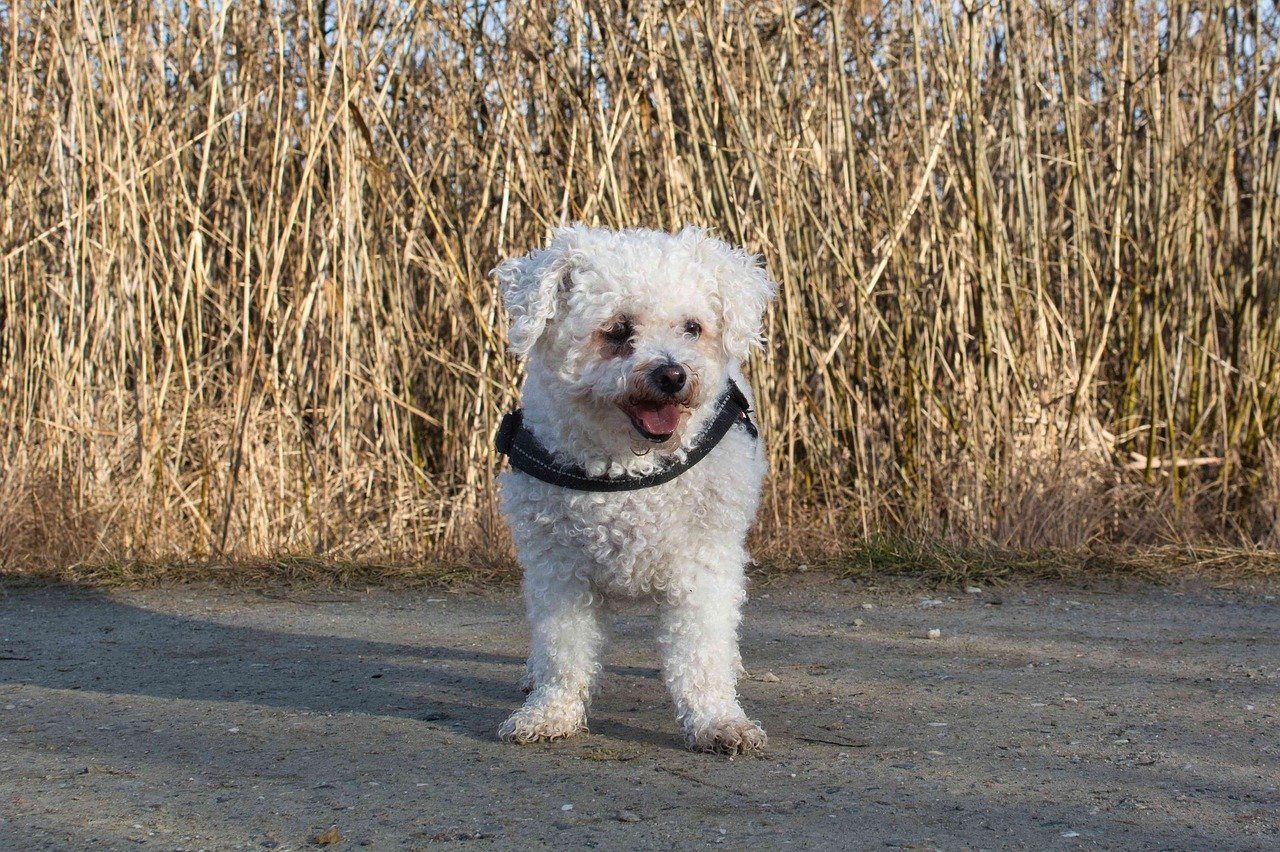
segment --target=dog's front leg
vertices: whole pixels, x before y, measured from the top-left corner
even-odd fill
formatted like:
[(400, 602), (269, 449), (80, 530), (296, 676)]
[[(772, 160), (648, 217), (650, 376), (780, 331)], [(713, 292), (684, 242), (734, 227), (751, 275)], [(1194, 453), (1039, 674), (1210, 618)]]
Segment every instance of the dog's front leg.
[(760, 725), (748, 719), (737, 700), (736, 679), (741, 667), (737, 631), (745, 598), (745, 579), (740, 572), (713, 573), (711, 569), (704, 569), (683, 585), (664, 606), (659, 641), (663, 654), (664, 676), (676, 705), (677, 715), (690, 748), (731, 754), (761, 749), (768, 738)]
[(566, 737), (586, 730), (586, 717), (592, 683), (600, 668), (598, 658), (603, 639), (599, 618), (600, 600), (585, 581), (562, 575), (549, 582), (540, 582), (538, 577), (526, 577), (525, 597), (532, 634), (532, 648), (523, 685), (529, 686), (529, 694), (522, 708), (509, 717), (499, 729), (499, 736), (506, 741), (525, 743)]

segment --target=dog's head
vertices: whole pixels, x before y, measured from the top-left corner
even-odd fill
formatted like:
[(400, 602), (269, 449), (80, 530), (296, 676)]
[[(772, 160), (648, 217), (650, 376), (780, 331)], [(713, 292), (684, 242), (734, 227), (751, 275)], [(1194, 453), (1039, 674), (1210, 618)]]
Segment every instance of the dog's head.
[(756, 259), (693, 227), (673, 235), (649, 230), (612, 231), (578, 225), (557, 230), (546, 248), (503, 262), (495, 271), (510, 318), (510, 349), (527, 358), (530, 376), (566, 417), (589, 423), (593, 438), (603, 446), (675, 448), (686, 436), (687, 424), (720, 396), (730, 371), (761, 343), (762, 314), (775, 289)]

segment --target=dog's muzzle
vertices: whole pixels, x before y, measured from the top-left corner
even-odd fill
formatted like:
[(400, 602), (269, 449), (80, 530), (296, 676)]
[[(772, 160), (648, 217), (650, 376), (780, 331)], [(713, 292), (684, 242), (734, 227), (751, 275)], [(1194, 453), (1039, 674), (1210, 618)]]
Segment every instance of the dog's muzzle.
[(627, 415), (636, 431), (647, 440), (654, 443), (664, 443), (670, 440), (678, 429), (681, 421), (690, 409), (691, 390), (689, 373), (683, 365), (668, 361), (649, 370), (641, 384), (640, 392), (619, 403), (618, 407)]

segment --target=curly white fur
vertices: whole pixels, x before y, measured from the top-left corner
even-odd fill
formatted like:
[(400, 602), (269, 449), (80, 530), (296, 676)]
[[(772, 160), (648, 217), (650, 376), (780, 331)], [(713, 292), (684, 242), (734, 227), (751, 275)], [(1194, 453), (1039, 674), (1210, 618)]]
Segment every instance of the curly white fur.
[[(736, 679), (741, 669), (737, 632), (745, 593), (746, 535), (758, 508), (766, 461), (759, 442), (735, 427), (699, 465), (669, 483), (648, 489), (613, 493), (582, 492), (548, 485), (516, 470), (501, 476), (502, 506), (517, 546), (533, 640), (525, 677), (528, 699), (500, 728), (502, 738), (523, 743), (569, 736), (585, 729), (587, 711), (604, 638), (600, 611), (606, 599), (652, 598), (660, 604), (663, 669), (688, 744), (696, 749), (734, 753), (756, 750), (766, 743), (765, 731), (745, 715), (737, 700)], [(495, 270), (509, 312), (511, 348), (529, 360), (523, 393), (524, 423), (555, 456), (598, 474), (647, 473), (666, 457), (686, 452), (711, 416), (730, 376), (747, 391), (740, 365), (752, 346), (761, 344), (761, 316), (775, 288), (754, 258), (692, 227), (673, 235), (649, 230), (614, 231), (576, 226), (557, 230), (547, 248), (504, 262)], [(642, 433), (626, 407), (637, 395), (649, 399), (654, 365), (680, 365), (690, 378), (681, 395), (679, 428), (664, 441)], [(615, 343), (620, 328), (631, 334), (624, 344)]]

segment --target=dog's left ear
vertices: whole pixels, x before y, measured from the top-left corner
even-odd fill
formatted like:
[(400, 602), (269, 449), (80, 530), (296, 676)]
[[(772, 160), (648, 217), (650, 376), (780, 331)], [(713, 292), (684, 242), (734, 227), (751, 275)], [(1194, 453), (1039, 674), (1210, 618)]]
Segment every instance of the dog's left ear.
[(765, 309), (776, 292), (776, 286), (764, 269), (759, 258), (709, 235), (705, 230), (691, 226), (681, 230), (680, 237), (686, 241), (698, 262), (712, 271), (718, 292), (723, 345), (731, 360), (744, 361), (752, 347), (763, 347), (762, 321)]
[(505, 260), (491, 272), (500, 284), (502, 297), (509, 316), (509, 348), (516, 356), (525, 357), (530, 353), (555, 315), (561, 291), (567, 289), (571, 281), (572, 263), (565, 245), (569, 229), (560, 229), (547, 248), (533, 251), (524, 256)]

